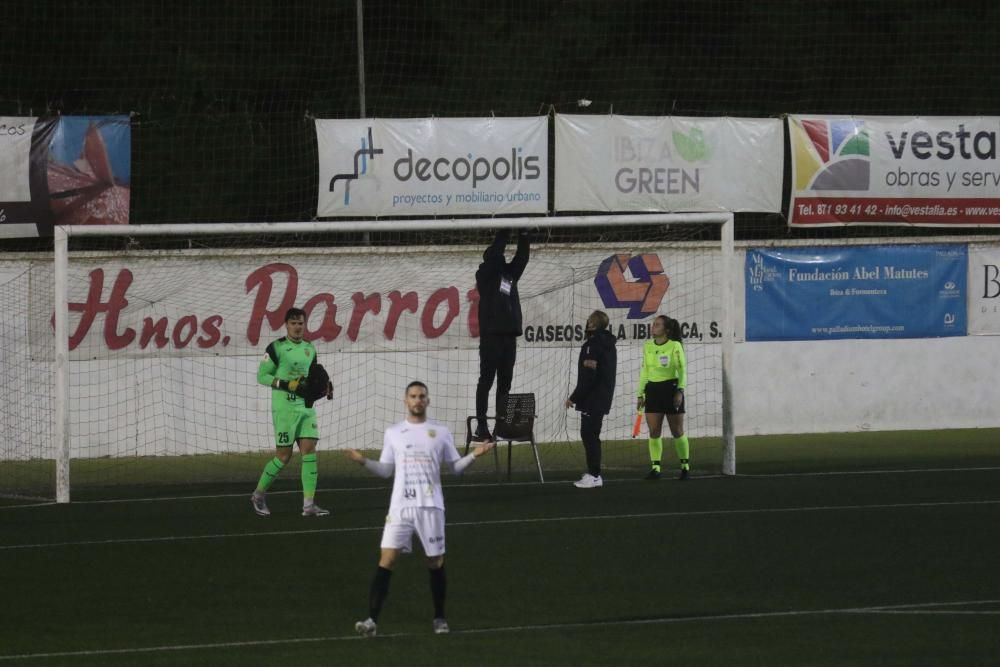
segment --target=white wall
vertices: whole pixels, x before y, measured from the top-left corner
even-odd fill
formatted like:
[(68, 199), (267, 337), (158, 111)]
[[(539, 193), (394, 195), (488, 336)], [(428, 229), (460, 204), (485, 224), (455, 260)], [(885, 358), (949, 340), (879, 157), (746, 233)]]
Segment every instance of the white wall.
[(812, 342), (741, 343), (736, 346), (735, 370), (736, 376), (735, 418), (737, 435), (888, 430), (1000, 427), (1000, 338), (987, 335), (949, 338), (900, 340), (847, 340)]

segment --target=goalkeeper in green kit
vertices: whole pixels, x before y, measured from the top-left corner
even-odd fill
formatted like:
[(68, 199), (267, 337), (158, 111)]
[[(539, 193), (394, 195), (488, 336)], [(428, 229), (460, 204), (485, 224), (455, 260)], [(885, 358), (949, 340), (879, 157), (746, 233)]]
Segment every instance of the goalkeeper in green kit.
[(290, 308), (285, 315), (286, 336), (270, 344), (257, 372), (257, 381), (272, 388), (272, 417), (275, 434), (275, 456), (265, 467), (252, 497), (253, 510), (260, 516), (270, 516), (265, 497), (266, 492), (291, 458), (293, 445), (297, 442), (302, 456), (301, 471), (303, 494), (303, 517), (327, 516), (330, 512), (318, 506), (314, 501), (318, 477), (316, 446), (319, 436), (314, 402), (324, 397), (328, 399), (332, 397), (332, 385), (326, 372), (317, 362), (315, 346), (303, 339), (305, 328), (305, 312), (298, 308)]

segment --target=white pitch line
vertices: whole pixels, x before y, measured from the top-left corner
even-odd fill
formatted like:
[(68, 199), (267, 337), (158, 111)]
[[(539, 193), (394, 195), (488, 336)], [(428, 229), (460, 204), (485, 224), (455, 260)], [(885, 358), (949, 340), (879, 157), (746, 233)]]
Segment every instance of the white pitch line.
[[(622, 620), (603, 620), (583, 622), (489, 627), (485, 628), (452, 629), (451, 635), (474, 635), (521, 632), (637, 626), (644, 625), (659, 625), (708, 621), (749, 620), (768, 618), (847, 614), (886, 613), (892, 610), (904, 610), (922, 607), (942, 607), (1000, 603), (1000, 600), (973, 600), (866, 607), (835, 608), (814, 610), (792, 610), (769, 612), (759, 612)], [(334, 636), (210, 643), (110, 649), (96, 649), (73, 651), (0, 655), (0, 661), (27, 660), (72, 657), (86, 657), (106, 655), (124, 655), (168, 651), (190, 651), (235, 648), (345, 641), (360, 641), (365, 639), (355, 635)], [(422, 635), (411, 633), (383, 634), (367, 641), (382, 641), (395, 638), (408, 638)]]
[[(889, 509), (901, 509), (990, 505), (1000, 504), (1000, 500), (978, 500), (974, 501), (954, 501), (828, 506), (813, 506), (778, 508), (707, 510), (649, 513), (524, 518), (455, 522), (448, 523), (449, 527), (469, 527), (514, 525), (572, 521), (624, 520), (758, 514), (768, 514)], [(359, 527), (342, 527), (280, 531), (257, 531), (245, 533), (231, 533), (94, 540), (87, 540), (44, 543), (0, 545), (0, 551), (57, 547), (147, 543), (261, 537), (312, 534), (331, 534), (381, 530), (384, 525)]]
[(898, 469), (863, 470), (849, 471), (823, 471), (784, 473), (739, 474), (735, 477), (752, 478), (772, 478), (830, 476), (864, 475), (925, 473), (932, 474), (944, 472), (969, 472), (996, 471), (1000, 470), (1000, 466), (986, 466), (982, 467), (944, 468)]
[[(782, 473), (739, 474), (730, 476), (719, 473), (695, 474), (693, 480), (720, 479), (757, 479), (797, 477), (872, 475), (923, 474), (935, 474), (943, 472), (967, 472), (1000, 471), (1000, 466), (986, 467), (858, 470)], [(240, 498), (250, 495), (242, 491), (241, 493), (126, 498), (73, 501), (72, 505), (84, 505), (166, 502), (213, 499)], [(544, 483), (536, 481), (516, 482), (471, 482), (446, 484), (444, 488), (475, 488), (537, 486), (553, 486), (569, 482), (573, 480), (560, 480)], [(323, 488), (318, 490), (325, 493), (341, 493), (379, 491), (385, 491), (389, 486), (339, 487)], [(53, 506), (58, 504), (53, 500), (42, 502), (0, 506), (0, 511)], [(649, 484), (643, 479), (605, 479), (605, 485), (636, 483)], [(300, 494), (300, 489), (273, 491), (268, 495)]]
[(874, 610), (866, 613), (889, 615), (960, 615), (985, 616), (1000, 615), (1000, 611), (973, 611), (951, 610)]

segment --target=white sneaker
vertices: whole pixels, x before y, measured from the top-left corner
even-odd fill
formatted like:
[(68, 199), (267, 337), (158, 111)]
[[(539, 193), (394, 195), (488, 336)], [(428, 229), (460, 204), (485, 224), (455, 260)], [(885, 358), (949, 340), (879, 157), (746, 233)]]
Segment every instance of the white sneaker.
[(377, 625), (370, 617), (364, 620), (356, 622), (354, 627), (356, 632), (363, 637), (374, 637), (377, 633)]
[(255, 492), (251, 495), (251, 500), (254, 511), (261, 516), (270, 516), (270, 512), (267, 506), (264, 494), (259, 494)]
[(317, 517), (330, 515), (330, 511), (322, 508), (314, 503), (303, 507), (302, 516), (306, 517), (313, 516), (317, 516)]
[(578, 481), (574, 482), (574, 486), (578, 488), (598, 488), (603, 486), (603, 481), (601, 476), (593, 476), (586, 472)]
[(433, 621), (433, 630), (435, 634), (446, 634), (450, 632), (449, 626), (447, 622), (444, 618), (434, 618)]

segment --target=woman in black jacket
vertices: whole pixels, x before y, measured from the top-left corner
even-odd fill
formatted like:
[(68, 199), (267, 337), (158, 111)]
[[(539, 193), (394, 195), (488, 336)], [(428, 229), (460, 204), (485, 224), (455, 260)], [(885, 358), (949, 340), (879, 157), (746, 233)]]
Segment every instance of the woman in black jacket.
[(565, 403), (566, 408), (575, 407), (581, 414), (581, 438), (584, 444), (588, 472), (573, 484), (579, 488), (597, 488), (603, 485), (601, 474), (601, 447), (600, 434), (604, 416), (610, 412), (614, 392), (616, 375), (616, 337), (608, 331), (609, 318), (605, 312), (597, 310), (588, 317), (586, 325), (586, 339), (581, 348), (578, 364), (578, 378), (576, 387)]

